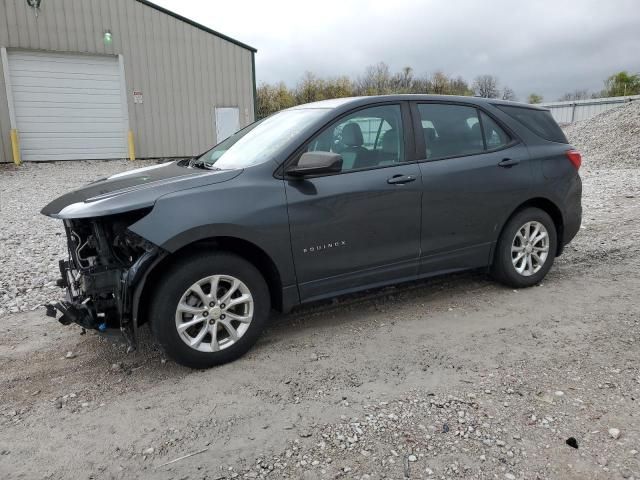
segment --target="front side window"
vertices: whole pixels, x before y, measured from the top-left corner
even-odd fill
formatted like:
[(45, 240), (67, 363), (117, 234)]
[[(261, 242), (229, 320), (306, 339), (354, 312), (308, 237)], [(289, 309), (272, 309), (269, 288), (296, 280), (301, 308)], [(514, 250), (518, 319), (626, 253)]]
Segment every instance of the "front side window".
[(426, 147), (426, 158), (431, 159), (474, 154), (484, 151), (483, 136), (476, 108), (457, 105), (435, 104), (419, 104), (418, 108), (421, 118)]
[(405, 161), (404, 142), (401, 109), (400, 105), (385, 105), (363, 109), (340, 119), (321, 132), (309, 143), (307, 151), (324, 151), (342, 154), (343, 162), (342, 171), (381, 167), (396, 164)]

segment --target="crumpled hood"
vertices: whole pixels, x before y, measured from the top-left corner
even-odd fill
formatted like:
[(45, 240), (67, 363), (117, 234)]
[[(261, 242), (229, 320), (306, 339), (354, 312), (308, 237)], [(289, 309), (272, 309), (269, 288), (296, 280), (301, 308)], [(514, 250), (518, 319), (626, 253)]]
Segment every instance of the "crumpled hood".
[(50, 217), (64, 219), (98, 217), (151, 207), (159, 197), (180, 190), (218, 183), (233, 179), (240, 174), (243, 170), (206, 170), (181, 166), (175, 161), (120, 173), (91, 183), (86, 186), (63, 195), (52, 201), (42, 209), (41, 213)]

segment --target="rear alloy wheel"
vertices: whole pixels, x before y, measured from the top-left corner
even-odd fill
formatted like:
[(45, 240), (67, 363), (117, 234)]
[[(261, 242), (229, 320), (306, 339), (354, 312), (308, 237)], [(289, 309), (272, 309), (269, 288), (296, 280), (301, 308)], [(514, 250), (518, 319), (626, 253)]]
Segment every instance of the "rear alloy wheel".
[(231, 361), (243, 355), (257, 340), (268, 318), (270, 310), (270, 297), (267, 285), (260, 273), (253, 265), (238, 256), (228, 253), (211, 253), (191, 257), (172, 266), (162, 277), (151, 306), (150, 317), (151, 327), (155, 337), (170, 358), (181, 364), (193, 368), (206, 368)]
[(509, 220), (504, 228), (496, 247), (492, 269), (492, 273), (499, 281), (513, 287), (520, 288), (532, 286), (540, 282), (552, 266), (557, 248), (557, 237), (555, 225), (547, 213), (537, 208), (527, 208), (517, 213)]
[(511, 251), (512, 263), (517, 273), (524, 276), (532, 276), (542, 269), (548, 257), (549, 251), (549, 235), (545, 227), (541, 222), (533, 221), (524, 224), (516, 233), (512, 242)]

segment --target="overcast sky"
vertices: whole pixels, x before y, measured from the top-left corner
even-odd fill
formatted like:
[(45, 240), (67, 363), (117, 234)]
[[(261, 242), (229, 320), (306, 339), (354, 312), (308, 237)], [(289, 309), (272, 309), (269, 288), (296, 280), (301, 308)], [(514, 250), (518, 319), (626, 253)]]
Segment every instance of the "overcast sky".
[(563, 93), (577, 89), (601, 90), (605, 77), (619, 70), (640, 71), (640, 0), (543, 0), (522, 2), (513, 0), (322, 0), (314, 3), (298, 0), (264, 1), (154, 0), (160, 5), (257, 48), (256, 65), (258, 82), (282, 81), (294, 86), (306, 70), (322, 76), (348, 75), (355, 78), (369, 65), (383, 61), (395, 72), (405, 66), (412, 66), (417, 74), (431, 73), (439, 69), (452, 76), (461, 75), (470, 82), (478, 74), (490, 73), (498, 76), (501, 86), (509, 85), (523, 101), (530, 92), (540, 93), (548, 101), (556, 100)]

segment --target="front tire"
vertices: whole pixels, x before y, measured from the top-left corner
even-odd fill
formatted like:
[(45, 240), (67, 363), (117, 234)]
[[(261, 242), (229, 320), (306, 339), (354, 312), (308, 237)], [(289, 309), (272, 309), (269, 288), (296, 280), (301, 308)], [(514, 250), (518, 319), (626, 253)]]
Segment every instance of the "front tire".
[(516, 213), (507, 223), (497, 243), (492, 270), (493, 276), (500, 282), (512, 287), (519, 288), (529, 287), (537, 284), (544, 278), (552, 266), (557, 250), (557, 235), (554, 222), (546, 212), (537, 208), (526, 208)]
[(240, 257), (229, 253), (217, 252), (193, 256), (170, 267), (157, 286), (150, 310), (150, 324), (154, 337), (168, 356), (179, 364), (192, 368), (207, 368), (232, 361), (246, 353), (257, 340), (267, 321), (270, 310), (270, 295), (264, 278), (253, 265)]

